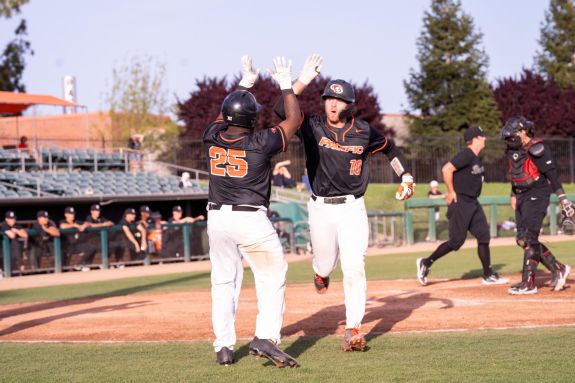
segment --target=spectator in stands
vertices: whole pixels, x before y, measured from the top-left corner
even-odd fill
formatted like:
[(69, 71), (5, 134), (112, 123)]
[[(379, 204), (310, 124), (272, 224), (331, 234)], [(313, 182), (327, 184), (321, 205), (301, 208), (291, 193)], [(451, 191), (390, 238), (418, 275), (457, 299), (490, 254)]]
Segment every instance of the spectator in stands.
[(162, 246), (163, 226), (166, 222), (162, 220), (162, 216), (160, 212), (153, 212), (151, 215), (152, 222), (148, 228), (148, 244), (149, 252), (155, 254), (160, 255), (161, 253)]
[(192, 188), (193, 186), (193, 184), (190, 177), (190, 173), (188, 172), (183, 172), (181, 178), (179, 185), (179, 187), (184, 189), (187, 188)]
[(127, 145), (129, 150), (129, 157), (128, 155), (130, 170), (134, 172), (141, 171), (141, 150), (144, 137), (142, 134), (132, 134), (128, 140), (128, 144)]
[(76, 213), (74, 207), (65, 207), (64, 214), (65, 218), (59, 222), (59, 229), (74, 229), (73, 232), (62, 233), (62, 254), (63, 258), (62, 263), (64, 266), (68, 266), (73, 255), (83, 252), (79, 249), (80, 233), (84, 232), (87, 227), (88, 227), (86, 223), (82, 223), (76, 220)]
[(272, 184), (277, 187), (292, 188), (296, 187), (296, 183), (291, 174), (287, 168), (287, 166), (291, 164), (291, 160), (286, 160), (277, 163), (274, 167), (272, 175), (273, 176), (272, 180)]
[[(162, 240), (163, 246), (162, 256), (167, 257), (176, 257), (183, 256), (183, 241), (182, 226), (170, 226), (164, 231)], [(195, 217), (183, 217), (183, 210), (181, 206), (177, 205), (172, 208), (172, 216), (167, 222), (171, 224), (180, 224), (187, 223), (192, 224), (197, 221), (204, 220), (206, 218), (202, 215)]]
[[(89, 265), (91, 265), (97, 252), (101, 251), (101, 238), (100, 231), (88, 231), (81, 237), (81, 247), (83, 254), (82, 258), (75, 267), (76, 270), (86, 271), (90, 271)], [(89, 228), (101, 228), (110, 227), (115, 224), (101, 215), (101, 207), (99, 204), (95, 204), (90, 207), (90, 215), (88, 215), (84, 223)]]
[(20, 138), (20, 142), (17, 147), (18, 147), (18, 149), (22, 151), (26, 151), (29, 149), (28, 144), (28, 138), (25, 136), (21, 136)]
[(44, 210), (37, 211), (37, 219), (32, 226), (30, 230), (32, 234), (29, 231), (30, 263), (31, 268), (36, 269), (41, 266), (41, 260), (42, 256), (54, 256), (54, 250), (53, 237), (60, 237), (60, 232), (54, 222), (50, 220), (48, 212)]
[[(0, 229), (9, 240), (10, 242), (10, 250), (11, 266), (12, 270), (24, 271), (23, 256), (23, 250), (25, 247), (28, 237), (28, 233), (22, 227), (22, 226), (16, 223), (16, 214), (12, 211), (7, 211), (5, 214), (5, 220), (0, 225)], [(0, 265), (1, 267), (3, 264), (3, 259)], [(0, 268), (0, 278), (2, 273)]]

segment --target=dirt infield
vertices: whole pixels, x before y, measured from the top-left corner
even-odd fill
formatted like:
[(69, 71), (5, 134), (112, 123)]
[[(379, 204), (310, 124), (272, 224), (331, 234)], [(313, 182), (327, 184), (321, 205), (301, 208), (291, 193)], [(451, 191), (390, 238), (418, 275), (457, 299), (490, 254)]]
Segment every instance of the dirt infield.
[[(438, 281), (423, 288), (414, 280), (370, 281), (368, 285), (368, 302), (363, 328), (369, 338), (388, 333), (444, 331), (457, 331), (473, 329), (561, 326), (575, 326), (575, 289), (569, 288), (560, 292), (551, 292), (547, 286), (541, 286), (539, 294), (528, 296), (509, 296), (506, 291), (508, 286), (481, 286), (479, 279)], [(101, 341), (105, 342), (128, 341), (187, 341), (212, 339), (209, 289), (190, 291), (41, 303), (5, 305), (0, 306), (0, 341)], [(283, 331), (283, 336), (323, 336), (343, 333), (344, 316), (342, 283), (333, 283), (326, 295), (316, 295), (311, 284), (288, 285), (286, 300), (287, 305)], [(242, 292), (236, 326), (238, 338), (252, 338), (257, 308), (254, 288), (245, 288)], [(543, 278), (539, 278), (541, 283), (549, 283)], [(513, 274), (515, 281), (520, 277)]]

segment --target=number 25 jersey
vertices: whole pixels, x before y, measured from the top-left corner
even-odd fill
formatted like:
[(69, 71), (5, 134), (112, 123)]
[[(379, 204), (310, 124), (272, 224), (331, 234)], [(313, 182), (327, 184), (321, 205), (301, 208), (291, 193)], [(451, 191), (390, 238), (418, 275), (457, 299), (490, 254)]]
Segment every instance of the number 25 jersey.
[(259, 131), (251, 131), (241, 134), (232, 135), (226, 132), (227, 124), (220, 120), (216, 120), (207, 127), (203, 135), (204, 146), (208, 163), (209, 179), (209, 202), (217, 204), (268, 206), (271, 189), (271, 158), (276, 154), (286, 149), (287, 144), (284, 130), (279, 126)]

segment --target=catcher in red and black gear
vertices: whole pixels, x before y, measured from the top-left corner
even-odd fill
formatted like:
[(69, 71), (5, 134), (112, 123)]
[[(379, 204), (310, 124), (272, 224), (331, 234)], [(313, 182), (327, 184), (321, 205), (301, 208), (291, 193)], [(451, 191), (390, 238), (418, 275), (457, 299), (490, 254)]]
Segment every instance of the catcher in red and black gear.
[(550, 149), (540, 138), (534, 138), (532, 122), (523, 117), (512, 117), (506, 123), (501, 132), (501, 136), (506, 144), (506, 152), (508, 160), (509, 177), (512, 183), (511, 204), (515, 211), (517, 227), (517, 244), (524, 249), (524, 257), (522, 275), (522, 281), (508, 289), (509, 293), (516, 295), (537, 293), (534, 277), (539, 261), (554, 274), (550, 287), (556, 291), (563, 289), (571, 268), (559, 262), (547, 247), (538, 241), (539, 234), (548, 208), (551, 192), (556, 193), (560, 200), (564, 217), (572, 219), (575, 212), (571, 203), (567, 198), (560, 182), (554, 160)]

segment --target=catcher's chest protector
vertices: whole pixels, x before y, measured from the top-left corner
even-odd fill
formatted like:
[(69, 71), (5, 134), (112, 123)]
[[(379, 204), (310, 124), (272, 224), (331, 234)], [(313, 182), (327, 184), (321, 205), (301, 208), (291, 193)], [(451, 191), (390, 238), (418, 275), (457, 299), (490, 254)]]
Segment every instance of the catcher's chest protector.
[(540, 173), (538, 169), (528, 153), (529, 148), (541, 140), (532, 140), (529, 146), (508, 152), (508, 164), (511, 181), (514, 187), (522, 188), (526, 188), (539, 179)]

